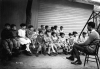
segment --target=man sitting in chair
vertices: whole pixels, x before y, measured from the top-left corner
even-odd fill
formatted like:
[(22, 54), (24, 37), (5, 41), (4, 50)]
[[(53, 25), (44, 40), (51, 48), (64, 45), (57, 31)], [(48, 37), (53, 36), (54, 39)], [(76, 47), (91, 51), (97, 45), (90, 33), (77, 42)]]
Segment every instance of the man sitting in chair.
[[(69, 57), (67, 57), (65, 58), (73, 61), (75, 62), (70, 62), (72, 63), (70, 64), (81, 65), (82, 63), (79, 55), (79, 51), (81, 51), (85, 53), (88, 53), (93, 54), (95, 52), (96, 46), (97, 45), (90, 45), (94, 40), (99, 39), (100, 39), (98, 32), (95, 30), (95, 23), (94, 22), (90, 22), (87, 24), (87, 28), (89, 32), (90, 31), (88, 39), (83, 43), (75, 43), (73, 46), (73, 48), (71, 52), (71, 56)], [(75, 57), (78, 59), (75, 61), (74, 60)]]

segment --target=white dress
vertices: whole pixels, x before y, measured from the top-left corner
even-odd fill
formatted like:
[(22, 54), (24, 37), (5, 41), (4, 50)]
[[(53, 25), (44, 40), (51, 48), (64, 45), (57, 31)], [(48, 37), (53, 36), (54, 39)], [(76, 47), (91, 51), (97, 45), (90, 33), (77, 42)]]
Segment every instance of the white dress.
[(31, 40), (28, 38), (26, 38), (26, 30), (20, 29), (18, 31), (19, 41), (21, 45), (22, 43), (22, 45), (31, 43)]

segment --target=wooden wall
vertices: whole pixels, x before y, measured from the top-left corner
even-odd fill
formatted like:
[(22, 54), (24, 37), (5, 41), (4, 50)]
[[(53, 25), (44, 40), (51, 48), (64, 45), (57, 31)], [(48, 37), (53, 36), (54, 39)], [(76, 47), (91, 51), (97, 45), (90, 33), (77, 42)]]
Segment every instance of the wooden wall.
[(66, 1), (67, 0), (40, 0), (39, 3), (38, 18), (38, 27), (40, 27), (40, 25), (45, 25), (54, 26), (52, 25), (64, 26), (64, 30), (67, 35), (69, 32), (75, 31), (80, 32), (85, 24), (89, 17), (92, 12), (93, 6), (85, 4), (78, 3)]

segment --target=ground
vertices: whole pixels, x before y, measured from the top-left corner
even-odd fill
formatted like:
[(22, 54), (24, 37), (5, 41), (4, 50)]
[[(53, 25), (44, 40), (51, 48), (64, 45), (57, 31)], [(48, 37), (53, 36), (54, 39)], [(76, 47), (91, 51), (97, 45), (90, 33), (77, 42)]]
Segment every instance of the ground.
[(81, 54), (82, 65), (73, 65), (72, 66), (71, 61), (67, 60), (66, 57), (66, 56), (70, 56), (68, 55), (61, 54), (56, 56), (51, 56), (45, 55), (47, 56), (41, 55), (38, 57), (34, 56), (36, 55), (31, 56), (27, 56), (23, 54), (22, 53), (19, 57), (15, 57), (10, 61), (9, 61), (6, 63), (0, 63), (0, 69), (97, 69), (96, 63), (92, 62), (90, 62), (87, 64), (86, 64), (85, 68), (83, 65), (85, 57), (86, 56), (82, 56)]

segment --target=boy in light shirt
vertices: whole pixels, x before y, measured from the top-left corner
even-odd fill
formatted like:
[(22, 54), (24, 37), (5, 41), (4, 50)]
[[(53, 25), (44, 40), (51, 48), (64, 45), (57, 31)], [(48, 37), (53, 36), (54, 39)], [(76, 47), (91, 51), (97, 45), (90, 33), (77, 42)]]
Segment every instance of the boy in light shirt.
[(74, 44), (75, 42), (78, 43), (79, 42), (78, 37), (78, 33), (75, 31), (73, 31), (73, 32)]
[(86, 41), (88, 37), (85, 35), (88, 33), (84, 32), (83, 32), (81, 37), (80, 38), (80, 43), (82, 43)]
[(67, 54), (68, 50), (68, 44), (66, 40), (65, 34), (64, 33), (60, 33), (59, 42), (59, 43), (62, 48), (64, 53)]
[(69, 35), (69, 37), (67, 41), (68, 43), (68, 52), (70, 52), (71, 51), (74, 44), (74, 38), (72, 33), (67, 34)]

